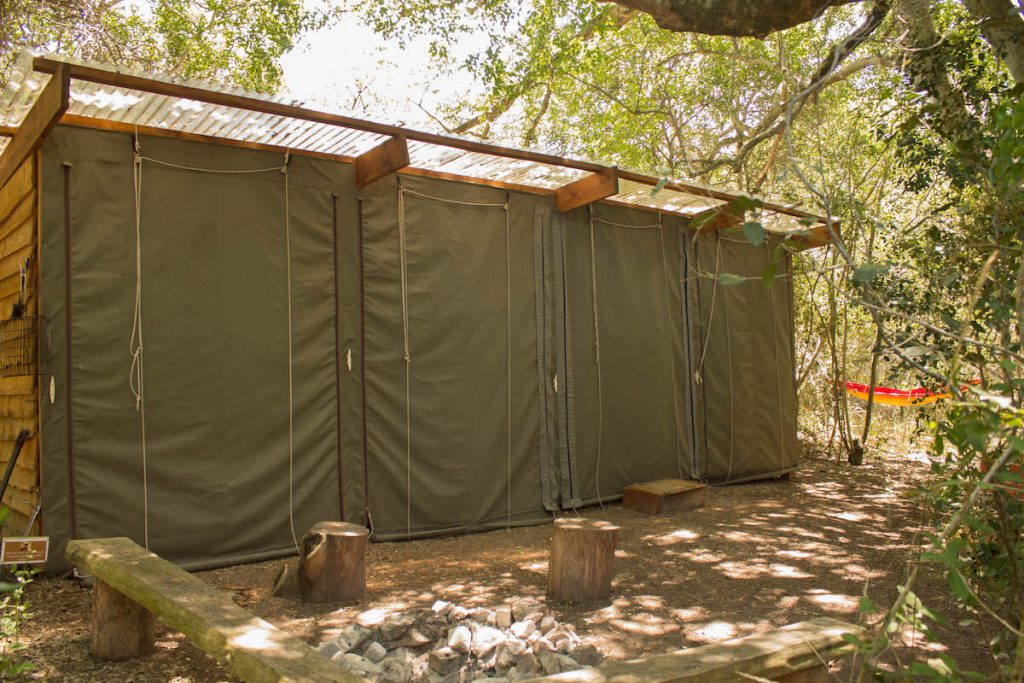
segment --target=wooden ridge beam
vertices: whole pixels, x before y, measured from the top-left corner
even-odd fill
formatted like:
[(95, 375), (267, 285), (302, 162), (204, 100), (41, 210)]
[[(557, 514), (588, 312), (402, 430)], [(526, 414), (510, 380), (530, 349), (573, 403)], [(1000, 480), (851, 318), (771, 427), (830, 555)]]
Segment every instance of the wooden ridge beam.
[(708, 234), (724, 228), (735, 226), (743, 223), (743, 215), (735, 213), (733, 209), (727, 204), (718, 206), (699, 212), (691, 217), (691, 223), (698, 225), (697, 234)]
[(355, 171), (355, 183), (357, 188), (362, 189), (373, 182), (390, 174), (394, 173), (410, 164), (410, 158), (407, 142), (405, 136), (395, 136), (379, 145), (356, 157), (354, 161)]
[(0, 137), (14, 137), (18, 130), (17, 126), (0, 125)]
[(617, 194), (619, 185), (617, 168), (609, 167), (600, 171), (590, 174), (557, 189), (554, 195), (556, 208), (560, 211), (567, 212)]
[(44, 87), (23, 121), (14, 134), (0, 158), (0, 187), (4, 186), (25, 160), (39, 148), (45, 138), (57, 123), (69, 106), (70, 81), (70, 69), (62, 63), (52, 74), (50, 79)]

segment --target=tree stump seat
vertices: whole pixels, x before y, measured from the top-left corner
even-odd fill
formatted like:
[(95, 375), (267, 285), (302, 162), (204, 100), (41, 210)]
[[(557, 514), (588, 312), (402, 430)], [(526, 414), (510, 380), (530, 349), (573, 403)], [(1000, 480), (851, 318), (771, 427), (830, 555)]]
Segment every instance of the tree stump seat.
[(368, 529), (358, 525), (342, 522), (327, 521), (316, 523), (303, 538), (297, 572), (298, 594), (306, 602), (351, 602), (361, 599), (365, 593), (365, 561), (368, 542)]
[(619, 528), (610, 522), (580, 518), (563, 518), (555, 521), (551, 544), (548, 577), (549, 592), (554, 599), (569, 602), (607, 601), (610, 595), (616, 545)]

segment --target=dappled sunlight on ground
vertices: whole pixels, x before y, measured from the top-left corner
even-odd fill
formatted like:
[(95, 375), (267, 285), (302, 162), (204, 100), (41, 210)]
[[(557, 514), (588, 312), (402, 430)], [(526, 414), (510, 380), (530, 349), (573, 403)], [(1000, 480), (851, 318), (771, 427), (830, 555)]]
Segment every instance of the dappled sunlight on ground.
[[(705, 508), (650, 517), (615, 505), (579, 510), (583, 517), (610, 521), (620, 527), (612, 594), (605, 604), (574, 605), (547, 602), (557, 620), (574, 624), (585, 642), (596, 644), (609, 658), (636, 658), (729, 639), (824, 615), (857, 622), (859, 600), (865, 593), (880, 607), (892, 601), (920, 523), (903, 492), (928, 470), (914, 460), (854, 468), (820, 460), (806, 461), (794, 482), (772, 481), (709, 489)], [(366, 598), (357, 605), (312, 605), (270, 597), (270, 585), (286, 559), (201, 573), (201, 577), (219, 588), (233, 592), (235, 601), (276, 625), (313, 643), (332, 637), (350, 623), (374, 624), (390, 615), (446, 600), (468, 607), (494, 607), (526, 596), (545, 600), (551, 525), (463, 536), (371, 545), (368, 553)], [(88, 597), (78, 595), (72, 642), (83, 654), (88, 648)], [(160, 633), (160, 649), (165, 658), (197, 652), (177, 634)], [(987, 656), (971, 643), (954, 654), (984, 669)], [(922, 635), (907, 631), (901, 640), (925, 653)], [(135, 677), (136, 681), (172, 680), (172, 675)], [(935, 595), (946, 595), (940, 584)]]

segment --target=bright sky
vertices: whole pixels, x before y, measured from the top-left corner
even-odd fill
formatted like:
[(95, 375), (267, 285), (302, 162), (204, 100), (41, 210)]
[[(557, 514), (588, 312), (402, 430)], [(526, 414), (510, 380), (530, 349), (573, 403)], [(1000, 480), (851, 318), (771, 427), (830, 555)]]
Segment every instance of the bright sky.
[[(332, 25), (304, 37), (294, 50), (283, 58), (285, 94), (315, 106), (389, 123), (400, 123), (409, 127), (439, 129), (424, 109), (434, 115), (442, 103), (471, 100), (483, 91), (467, 73), (461, 71), (440, 73), (430, 67), (429, 41), (423, 38), (413, 39), (403, 49), (397, 41), (386, 41), (352, 16), (347, 16)], [(485, 36), (471, 36), (457, 48), (459, 58), (484, 46)]]

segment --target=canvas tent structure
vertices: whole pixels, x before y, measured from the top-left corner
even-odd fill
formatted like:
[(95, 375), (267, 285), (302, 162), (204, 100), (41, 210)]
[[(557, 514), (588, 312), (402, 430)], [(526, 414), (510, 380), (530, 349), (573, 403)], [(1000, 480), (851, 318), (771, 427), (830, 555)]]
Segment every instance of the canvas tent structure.
[[(340, 519), (370, 526), (375, 540), (386, 540), (541, 523), (573, 507), (617, 499), (628, 484), (667, 476), (718, 483), (780, 476), (796, 465), (790, 260), (774, 249), (825, 245), (831, 233), (818, 216), (767, 201), (760, 210), (768, 240), (755, 247), (737, 231), (744, 204), (732, 193), (554, 156), (389, 126), (299, 107), (271, 98), (27, 53), (0, 98), (0, 418), (3, 461), (19, 428), (31, 433), (4, 501), (14, 510), (7, 532), (37, 531), (51, 536), (55, 570), (69, 539), (125, 535), (192, 569), (294, 553), (295, 539), (318, 520)], [(721, 285), (722, 272), (749, 278), (741, 284)], [(765, 286), (761, 273), (774, 261), (775, 277)]]

